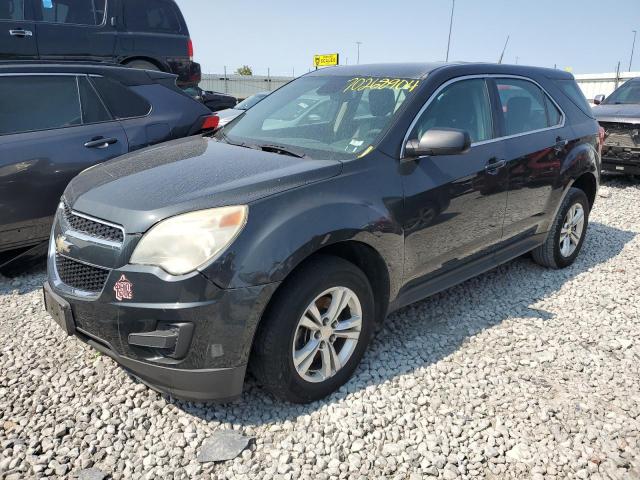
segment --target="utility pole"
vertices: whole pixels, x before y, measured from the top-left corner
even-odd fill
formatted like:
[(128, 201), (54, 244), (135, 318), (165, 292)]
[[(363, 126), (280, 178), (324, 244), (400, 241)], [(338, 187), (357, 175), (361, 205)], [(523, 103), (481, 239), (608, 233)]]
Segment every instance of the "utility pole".
[(449, 60), (450, 47), (451, 41), (452, 29), (453, 21), (455, 6), (455, 0), (452, 0), (452, 7), (450, 21), (450, 26), (448, 40), (446, 58), (446, 60), (444, 61), (448, 62)]
[(502, 63), (505, 52), (510, 38), (510, 35), (508, 35), (504, 46), (498, 62), (500, 64)]
[(517, 56), (516, 55), (515, 64), (518, 65), (519, 63), (519, 58), (521, 57)]
[(360, 64), (360, 46), (361, 46), (363, 42), (359, 41), (356, 41), (357, 49), (357, 64)]
[(630, 60), (629, 67), (629, 72), (631, 72), (633, 59), (635, 46), (637, 32), (638, 31), (634, 30), (632, 31), (634, 35), (632, 47)]

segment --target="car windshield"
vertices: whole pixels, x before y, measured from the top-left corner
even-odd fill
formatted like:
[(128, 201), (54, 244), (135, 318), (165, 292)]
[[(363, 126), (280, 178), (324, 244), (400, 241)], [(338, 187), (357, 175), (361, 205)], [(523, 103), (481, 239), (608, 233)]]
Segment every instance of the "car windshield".
[(629, 81), (616, 90), (610, 97), (605, 100), (604, 104), (640, 104), (640, 81)]
[(247, 110), (255, 105), (267, 96), (267, 94), (256, 94), (252, 96), (237, 104), (234, 108), (240, 110)]
[(294, 153), (314, 158), (335, 159), (347, 159), (367, 153), (374, 147), (408, 99), (414, 95), (420, 81), (415, 79), (339, 76), (316, 76), (311, 75), (297, 79), (271, 94), (248, 111), (228, 128), (218, 134), (218, 138), (235, 144), (257, 148), (278, 146), (277, 153)]

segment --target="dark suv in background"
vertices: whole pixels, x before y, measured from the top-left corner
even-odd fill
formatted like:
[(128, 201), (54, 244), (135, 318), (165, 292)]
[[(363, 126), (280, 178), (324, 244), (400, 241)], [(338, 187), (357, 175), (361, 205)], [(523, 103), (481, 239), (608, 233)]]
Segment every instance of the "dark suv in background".
[(137, 68), (165, 71), (178, 75), (178, 84), (182, 86), (197, 85), (201, 77), (200, 65), (193, 61), (193, 46), (186, 23), (178, 7), (173, 0), (0, 0), (0, 60), (76, 60), (110, 62)]
[(75, 62), (64, 64), (4, 64), (0, 63), (0, 267), (23, 252), (15, 250), (37, 245), (48, 238), (52, 219), (61, 194), (69, 181), (82, 170), (117, 156), (160, 142), (198, 133), (206, 127), (206, 122), (213, 117), (208, 109), (176, 86), (174, 74), (100, 65), (86, 65)]

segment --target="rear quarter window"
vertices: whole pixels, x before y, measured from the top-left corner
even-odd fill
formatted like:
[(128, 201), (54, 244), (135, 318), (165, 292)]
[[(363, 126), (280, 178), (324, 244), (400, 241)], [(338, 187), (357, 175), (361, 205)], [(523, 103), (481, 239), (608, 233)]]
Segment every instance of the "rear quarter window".
[(176, 34), (184, 33), (182, 28), (181, 15), (176, 5), (172, 1), (166, 0), (138, 0), (126, 2), (125, 13), (125, 21), (128, 31), (143, 32), (174, 33)]
[(151, 104), (145, 99), (124, 85), (114, 80), (103, 77), (91, 77), (91, 81), (113, 116), (118, 119), (123, 119), (147, 116), (151, 110)]
[(565, 79), (561, 80), (555, 80), (556, 84), (569, 99), (581, 110), (589, 117), (594, 118), (592, 110), (583, 92), (574, 80)]

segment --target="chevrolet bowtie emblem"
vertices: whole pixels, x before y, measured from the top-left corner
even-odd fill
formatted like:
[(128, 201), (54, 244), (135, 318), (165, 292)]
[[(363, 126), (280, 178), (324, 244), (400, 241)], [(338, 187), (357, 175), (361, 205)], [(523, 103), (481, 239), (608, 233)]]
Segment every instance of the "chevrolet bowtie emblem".
[(71, 249), (72, 244), (71, 243), (67, 241), (66, 237), (64, 235), (60, 235), (58, 236), (57, 236), (55, 241), (56, 249), (56, 253), (61, 254), (69, 253)]

